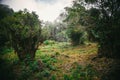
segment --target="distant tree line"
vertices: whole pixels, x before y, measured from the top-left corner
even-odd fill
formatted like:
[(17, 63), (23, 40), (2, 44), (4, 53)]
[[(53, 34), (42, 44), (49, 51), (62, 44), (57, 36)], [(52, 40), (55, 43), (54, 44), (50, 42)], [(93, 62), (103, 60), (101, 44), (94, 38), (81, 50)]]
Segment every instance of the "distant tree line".
[(48, 39), (57, 41), (62, 42), (67, 42), (69, 40), (67, 35), (66, 34), (66, 29), (67, 27), (65, 23), (58, 22), (54, 21), (56, 22), (51, 23), (53, 22), (44, 22), (44, 24), (42, 28), (42, 34), (44, 39), (48, 40)]

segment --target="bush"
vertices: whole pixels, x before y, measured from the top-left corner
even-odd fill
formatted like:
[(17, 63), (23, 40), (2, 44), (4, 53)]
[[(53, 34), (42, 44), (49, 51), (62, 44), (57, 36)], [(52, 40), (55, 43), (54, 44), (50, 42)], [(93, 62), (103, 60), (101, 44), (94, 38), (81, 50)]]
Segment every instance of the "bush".
[(44, 77), (49, 77), (50, 76), (50, 72), (48, 70), (44, 70), (42, 73)]
[(26, 62), (22, 62), (21, 64), (22, 68), (21, 69), (19, 77), (18, 75), (18, 80), (29, 80), (30, 78), (30, 80), (34, 78), (34, 77), (31, 77), (35, 75), (34, 74), (36, 75), (34, 76), (38, 78), (41, 77), (42, 79), (43, 76), (41, 72), (43, 71), (43, 68), (40, 67), (44, 65), (40, 65), (39, 62), (40, 61), (27, 61), (27, 64)]
[(98, 76), (96, 70), (95, 71), (91, 65), (88, 65), (84, 67), (80, 66), (82, 65), (77, 65), (75, 69), (72, 70), (72, 74), (69, 78), (68, 75), (64, 75), (64, 79), (67, 80), (94, 80), (95, 77)]
[(84, 43), (87, 39), (87, 34), (85, 30), (81, 28), (72, 28), (68, 29), (68, 33), (67, 31), (68, 36), (71, 40), (72, 44), (75, 45), (84, 44)]
[(1, 58), (0, 56), (0, 80), (15, 80), (15, 74), (13, 72), (13, 65), (12, 64), (8, 64), (10, 63), (6, 60), (2, 59)]
[(46, 45), (50, 45), (55, 44), (55, 41), (53, 40), (46, 40), (42, 43)]
[(64, 75), (64, 80), (73, 80), (71, 76), (67, 75)]
[(50, 80), (56, 80), (56, 75), (52, 75)]

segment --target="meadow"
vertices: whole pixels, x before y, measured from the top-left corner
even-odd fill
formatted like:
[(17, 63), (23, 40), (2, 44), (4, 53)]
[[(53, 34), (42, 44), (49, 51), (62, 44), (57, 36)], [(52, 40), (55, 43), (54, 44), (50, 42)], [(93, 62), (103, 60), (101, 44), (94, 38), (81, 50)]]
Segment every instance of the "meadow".
[(99, 80), (99, 76), (97, 71), (96, 69), (91, 62), (91, 59), (95, 57), (97, 54), (97, 43), (86, 43), (85, 45), (73, 46), (70, 43), (66, 42), (57, 42), (49, 40), (40, 45), (36, 53), (36, 56), (34, 61), (30, 61), (26, 63), (25, 62), (21, 62), (19, 61), (17, 56), (12, 49), (8, 49), (3, 53), (5, 53), (2, 58), (10, 65), (13, 71), (14, 77), (19, 80), (80, 80), (78, 79), (85, 80)]

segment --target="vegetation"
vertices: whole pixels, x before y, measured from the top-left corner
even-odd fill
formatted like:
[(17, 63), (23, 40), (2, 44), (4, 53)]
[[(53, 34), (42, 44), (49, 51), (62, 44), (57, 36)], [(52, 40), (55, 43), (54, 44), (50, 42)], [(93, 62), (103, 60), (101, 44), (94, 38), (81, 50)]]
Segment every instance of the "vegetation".
[(42, 29), (42, 34), (44, 39), (48, 39), (57, 41), (62, 42), (67, 42), (69, 40), (67, 35), (66, 34), (66, 24), (65, 23), (55, 22), (54, 23), (48, 22), (44, 22), (44, 25)]
[(3, 18), (5, 18), (7, 16), (11, 16), (13, 14), (13, 10), (7, 7), (9, 6), (0, 4), (0, 12), (1, 10), (0, 17), (0, 50), (1, 50), (8, 40), (5, 36), (4, 32), (5, 34), (5, 31), (3, 29), (2, 22), (1, 22)]
[[(39, 48), (36, 53), (36, 56), (34, 61), (22, 62), (19, 61), (17, 55), (13, 53), (15, 52), (12, 49), (11, 52), (7, 52), (2, 56), (3, 60), (5, 60), (9, 61), (9, 66), (10, 64), (12, 69), (9, 71), (13, 70), (13, 74), (7, 75), (15, 77), (11, 79), (15, 79), (20, 80), (27, 79), (31, 80), (35, 79), (40, 80), (38, 79), (47, 80), (55, 80), (59, 79), (64, 80), (69, 79), (69, 80), (84, 79), (88, 78), (88, 80), (92, 79), (93, 78), (97, 78), (98, 80), (99, 76), (97, 74), (96, 69), (90, 65), (89, 65), (91, 62), (88, 63), (87, 60), (88, 62), (87, 58), (91, 56), (89, 55), (93, 55), (96, 54), (97, 50), (96, 45), (95, 43), (88, 43), (92, 45), (90, 45), (78, 46), (72, 46), (68, 43), (64, 42), (55, 42), (54, 44), (44, 45), (39, 46)], [(87, 72), (91, 74), (89, 74), (85, 73)], [(81, 74), (84, 73), (83, 75)], [(86, 50), (87, 48), (87, 52)], [(79, 76), (80, 74), (80, 78)], [(72, 77), (69, 77), (70, 76)]]
[(120, 59), (119, 61), (120, 56), (119, 52), (120, 48), (120, 25), (120, 1), (118, 0), (74, 0), (71, 7), (66, 7), (64, 12), (59, 15), (58, 21), (50, 22), (46, 21), (46, 22), (41, 21), (37, 18), (40, 17), (34, 12), (30, 12), (26, 9), (23, 11), (19, 11), (15, 12), (6, 5), (0, 4), (0, 61), (0, 80), (119, 80), (120, 64)]
[(9, 40), (11, 44), (11, 45), (14, 49), (18, 56), (20, 60), (25, 60), (27, 56), (28, 57), (29, 55), (30, 59), (34, 59), (35, 55), (35, 53), (39, 44), (40, 38), (41, 29), (40, 20), (39, 22), (38, 17), (34, 12), (30, 13), (26, 10), (23, 11), (20, 11), (15, 13), (11, 16), (9, 16), (3, 19), (2, 24), (4, 26), (4, 30), (8, 33), (6, 33), (6, 38), (7, 36)]
[(120, 17), (117, 16), (120, 14), (120, 3), (119, 5), (120, 1), (118, 0), (94, 0), (90, 1), (92, 0), (86, 0), (87, 3), (91, 4), (95, 5), (94, 4), (97, 4), (94, 6), (98, 6), (97, 7), (93, 7), (95, 8), (91, 10), (98, 13), (100, 13), (95, 16), (91, 16), (95, 19), (96, 19), (95, 27), (96, 31), (96, 35), (97, 33), (99, 37), (98, 43), (99, 42), (100, 45), (99, 50), (99, 55), (102, 56), (110, 57), (119, 58), (120, 56), (119, 51), (119, 47), (120, 45), (118, 41), (119, 41), (119, 38), (118, 37), (120, 34), (118, 30), (120, 30), (119, 27), (120, 29), (119, 25)]
[(84, 19), (87, 15), (84, 7), (80, 5), (75, 2), (74, 2), (72, 7), (66, 7), (66, 19), (63, 21), (67, 22), (68, 26), (68, 30), (67, 33), (72, 42), (73, 45), (76, 45), (83, 44), (87, 38), (87, 35), (85, 34), (86, 32), (84, 25), (86, 25), (86, 22), (83, 22), (86, 20)]

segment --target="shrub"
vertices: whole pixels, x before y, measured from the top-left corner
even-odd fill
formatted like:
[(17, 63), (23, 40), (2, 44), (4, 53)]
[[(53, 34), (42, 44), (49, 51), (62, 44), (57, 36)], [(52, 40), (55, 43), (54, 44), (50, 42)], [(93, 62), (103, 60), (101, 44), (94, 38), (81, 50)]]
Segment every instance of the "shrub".
[(44, 70), (42, 73), (44, 77), (49, 77), (50, 76), (50, 72), (48, 70)]
[[(83, 67), (79, 65), (77, 65), (75, 70), (74, 68), (72, 72), (72, 78), (71, 76), (70, 80), (93, 80), (94, 78), (94, 77), (98, 76), (98, 75), (95, 69), (92, 69), (94, 68), (90, 65), (86, 65), (88, 66)], [(69, 80), (69, 79), (68, 78), (68, 80)]]
[(85, 30), (81, 28), (72, 28), (68, 29), (68, 33), (67, 31), (68, 36), (71, 40), (73, 45), (75, 45), (84, 44), (84, 43), (87, 38), (87, 36)]
[(64, 80), (72, 80), (72, 77), (65, 74), (64, 76)]
[(32, 61), (35, 57), (35, 53), (39, 45), (39, 43), (41, 36), (41, 23), (38, 18), (38, 16), (34, 13), (36, 12), (33, 12), (31, 13), (26, 10), (22, 11), (16, 12), (11, 16), (9, 16), (3, 19), (2, 22), (3, 23), (2, 26), (4, 26), (5, 29), (4, 30), (10, 34), (8, 35), (6, 35), (11, 43), (13, 48), (17, 54), (19, 59), (21, 60), (25, 60), (28, 55), (29, 55), (29, 56)]
[(46, 40), (42, 43), (46, 45), (50, 45), (55, 44), (55, 41), (53, 40)]
[(50, 80), (56, 80), (56, 75), (52, 75)]
[(12, 64), (8, 64), (10, 63), (6, 60), (2, 59), (1, 58), (0, 56), (0, 80), (15, 80), (15, 76), (16, 76), (13, 72), (13, 65)]

